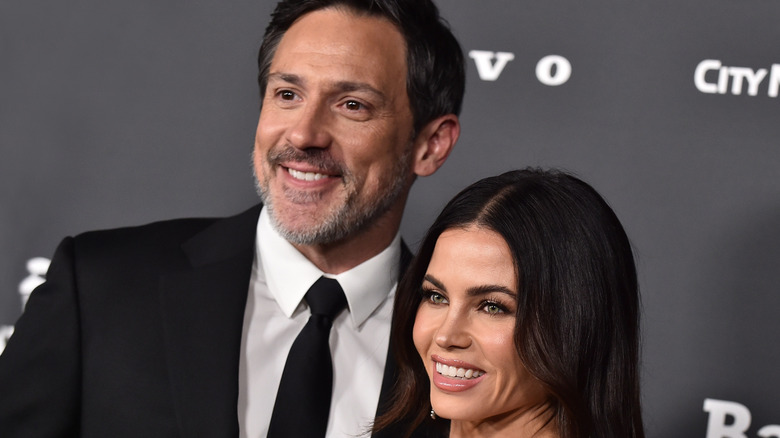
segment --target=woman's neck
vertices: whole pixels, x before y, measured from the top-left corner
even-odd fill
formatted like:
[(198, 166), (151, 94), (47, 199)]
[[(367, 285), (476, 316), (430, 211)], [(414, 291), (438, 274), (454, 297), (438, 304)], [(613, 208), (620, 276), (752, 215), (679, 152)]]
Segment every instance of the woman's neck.
[(548, 415), (543, 414), (526, 412), (519, 416), (510, 415), (497, 417), (475, 422), (460, 420), (452, 420), (450, 428), (450, 438), (476, 438), (485, 437), (500, 438), (504, 437), (519, 438), (558, 438), (559, 436), (554, 420), (548, 421)]

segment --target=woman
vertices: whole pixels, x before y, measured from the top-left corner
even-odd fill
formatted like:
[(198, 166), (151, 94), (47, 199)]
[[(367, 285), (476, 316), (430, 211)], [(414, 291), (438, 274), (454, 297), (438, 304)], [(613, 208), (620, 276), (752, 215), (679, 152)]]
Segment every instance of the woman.
[(408, 423), (407, 433), (421, 425), (450, 437), (502, 436), (548, 438), (643, 438), (639, 384), (639, 300), (635, 268), (629, 240), (613, 211), (591, 186), (574, 177), (561, 172), (526, 169), (486, 178), (465, 189), (448, 204), (432, 226), (399, 289), (395, 303), (392, 342), (400, 370), (394, 402), (387, 414), (376, 421), (375, 430)]

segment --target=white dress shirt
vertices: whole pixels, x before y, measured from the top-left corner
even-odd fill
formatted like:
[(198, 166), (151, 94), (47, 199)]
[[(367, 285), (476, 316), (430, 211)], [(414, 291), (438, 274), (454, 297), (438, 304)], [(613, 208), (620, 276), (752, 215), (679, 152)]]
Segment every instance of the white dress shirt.
[[(323, 273), (273, 229), (266, 208), (261, 211), (257, 227), (256, 247), (245, 314), (240, 358), (238, 414), (241, 437), (266, 437), (279, 384), (290, 347), (310, 316), (309, 308), (302, 299), (309, 288)], [(344, 273), (325, 276), (337, 279), (346, 294), (348, 309), (335, 318), (330, 336), (330, 344), (333, 361), (333, 393), (327, 430), (327, 437), (359, 436), (367, 430), (376, 413), (388, 348), (393, 298), (398, 278), (401, 251), (400, 234), (397, 234), (391, 244), (379, 254)], [(301, 411), (301, 421), (306, 421), (306, 413)], [(312, 364), (312, 372), (316, 372), (317, 364)]]

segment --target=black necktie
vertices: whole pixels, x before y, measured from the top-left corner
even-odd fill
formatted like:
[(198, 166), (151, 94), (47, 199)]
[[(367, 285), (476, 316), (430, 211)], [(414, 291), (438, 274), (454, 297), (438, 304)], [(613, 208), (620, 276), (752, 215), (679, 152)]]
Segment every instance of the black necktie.
[(269, 428), (268, 438), (295, 437), (313, 438), (325, 436), (332, 394), (333, 369), (329, 343), (330, 330), (334, 319), (346, 306), (346, 298), (340, 284), (334, 279), (320, 277), (306, 293), (305, 299), (311, 310), (310, 318), (295, 340), (289, 352), (280, 383)]

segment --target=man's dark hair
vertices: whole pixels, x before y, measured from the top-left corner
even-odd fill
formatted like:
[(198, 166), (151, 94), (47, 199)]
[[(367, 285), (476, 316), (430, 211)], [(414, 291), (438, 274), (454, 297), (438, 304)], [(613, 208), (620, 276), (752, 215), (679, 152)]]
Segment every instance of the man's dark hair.
[(282, 0), (277, 5), (264, 35), (258, 56), (259, 80), (261, 100), (265, 94), (270, 66), (277, 47), (284, 34), (296, 20), (308, 13), (325, 8), (344, 8), (355, 14), (382, 17), (395, 25), (405, 39), (407, 57), (407, 92), (414, 121), (414, 132), (418, 133), (427, 122), (446, 114), (459, 114), (465, 87), (465, 74), (463, 53), (459, 44), (446, 23), (440, 16), (438, 9), (431, 0)]

